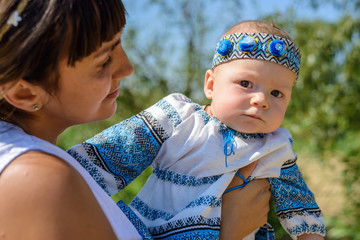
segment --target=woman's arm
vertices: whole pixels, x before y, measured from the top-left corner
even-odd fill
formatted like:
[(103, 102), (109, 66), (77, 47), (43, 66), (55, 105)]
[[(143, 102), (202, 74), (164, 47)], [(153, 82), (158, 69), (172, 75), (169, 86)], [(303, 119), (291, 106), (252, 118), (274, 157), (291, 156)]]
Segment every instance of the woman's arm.
[(20, 156), (10, 164), (0, 176), (0, 239), (3, 235), (7, 239), (35, 239), (37, 240), (46, 239), (117, 239), (106, 217), (88, 186), (79, 174), (70, 166), (65, 162), (53, 156), (37, 152), (31, 152)]
[[(231, 191), (223, 195), (222, 200), (222, 209), (221, 222), (220, 239), (222, 240), (241, 239), (266, 223), (268, 211), (269, 211), (269, 202), (271, 194), (269, 182), (265, 179), (260, 179), (258, 180), (254, 180), (250, 182), (243, 188)], [(237, 171), (246, 178), (247, 178), (255, 167), (256, 163), (254, 163)], [(227, 188), (229, 188), (243, 184), (243, 180), (239, 177), (234, 177), (234, 178)]]
[(301, 240), (322, 240), (325, 238), (321, 236), (316, 234), (304, 234), (302, 235), (301, 235), (296, 239)]
[(271, 195), (269, 189), (269, 184), (267, 180), (263, 179), (254, 180), (249, 183), (243, 188), (229, 192), (223, 196), (223, 200), (221, 222), (220, 239), (241, 239), (266, 223), (268, 211), (269, 211), (269, 200)]

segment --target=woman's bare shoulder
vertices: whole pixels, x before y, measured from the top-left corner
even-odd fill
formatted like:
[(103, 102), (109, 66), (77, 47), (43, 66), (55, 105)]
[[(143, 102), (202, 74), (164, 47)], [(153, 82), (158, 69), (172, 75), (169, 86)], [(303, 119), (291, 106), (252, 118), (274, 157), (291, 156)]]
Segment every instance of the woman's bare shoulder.
[(57, 195), (69, 190), (69, 184), (80, 180), (80, 175), (67, 163), (58, 157), (42, 152), (33, 151), (21, 155), (7, 166), (1, 175), (0, 182), (0, 189), (4, 190), (9, 189), (12, 194), (29, 194), (28, 197), (32, 195), (40, 200), (44, 197), (44, 198), (49, 195), (49, 193)]
[[(58, 157), (41, 152), (34, 151), (21, 155), (10, 164), (3, 172), (0, 176), (0, 226), (4, 227), (7, 235), (21, 238), (21, 234), (18, 229), (23, 229), (23, 233), (30, 231), (41, 240), (44, 235), (50, 239), (65, 238), (77, 236), (81, 239), (87, 235), (85, 228), (94, 227), (95, 235), (103, 231), (113, 237), (113, 232), (96, 200), (88, 186), (78, 172), (67, 163)], [(90, 220), (92, 218), (97, 218), (105, 222), (99, 227), (95, 226), (99, 222)], [(47, 225), (46, 231), (41, 225)], [(27, 225), (32, 226), (25, 230)]]

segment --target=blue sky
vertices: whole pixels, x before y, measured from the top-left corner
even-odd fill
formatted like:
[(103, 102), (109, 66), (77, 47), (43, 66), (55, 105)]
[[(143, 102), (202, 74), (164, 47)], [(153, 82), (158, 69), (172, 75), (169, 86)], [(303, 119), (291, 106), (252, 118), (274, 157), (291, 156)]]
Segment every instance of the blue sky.
[[(291, 10), (294, 11), (296, 18), (300, 20), (303, 19), (309, 20), (320, 19), (331, 22), (336, 21), (342, 13), (330, 4), (322, 4), (320, 8), (315, 9), (311, 8), (309, 4), (310, 0), (241, 0), (239, 8), (230, 0), (224, 0), (218, 1), (206, 0), (204, 10), (207, 14), (206, 20), (213, 28), (207, 37), (210, 42), (210, 47), (212, 48), (224, 31), (229, 27), (241, 20), (256, 19), (261, 19), (263, 16), (270, 15), (276, 12), (281, 14)], [(136, 26), (137, 32), (141, 39), (145, 42), (150, 38), (164, 33), (169, 35), (180, 36), (176, 29), (169, 28), (169, 20), (169, 15), (164, 14), (163, 8), (155, 7), (148, 4), (149, 0), (123, 0), (126, 8), (129, 14), (127, 20), (129, 26)], [(181, 0), (166, 0), (167, 4), (175, 6)], [(191, 4), (194, 4), (195, 9), (199, 0), (191, 0)], [(232, 14), (226, 14), (227, 9), (231, 10)], [(176, 37), (175, 41), (181, 41), (181, 37)], [(239, 19), (233, 19), (234, 13)], [(221, 16), (221, 22), (217, 16)], [(291, 34), (290, 29), (286, 29)]]
[(307, 2), (310, 1), (304, 1), (282, 0), (283, 1), (277, 0), (257, 0), (255, 3), (258, 6), (255, 10), (254, 5), (254, 1), (243, 1), (243, 3), (247, 9), (246, 14), (252, 19), (256, 18), (262, 15), (270, 14), (276, 11), (283, 12), (288, 11), (289, 7), (294, 6), (294, 2), (297, 3), (297, 7), (294, 9), (298, 18), (311, 19), (317, 18), (322, 19), (328, 21), (334, 21), (340, 16), (340, 12), (333, 6), (329, 4), (322, 4), (319, 8), (315, 10), (310, 7)]
[[(329, 4), (322, 4), (319, 8), (315, 10), (311, 8), (308, 4), (309, 0), (305, 1), (297, 0), (255, 0), (247, 1), (245, 0), (241, 2), (243, 4), (242, 8), (246, 8), (241, 12), (243, 19), (254, 19), (259, 18), (262, 16), (276, 12), (283, 12), (288, 11), (291, 6), (295, 11), (297, 18), (301, 18), (310, 19), (319, 18), (328, 21), (334, 21), (340, 16), (340, 12), (336, 8)], [(151, 9), (146, 9), (150, 11), (144, 11), (144, 9), (138, 6), (144, 5), (143, 4), (148, 1), (140, 0), (123, 0), (126, 7), (128, 11), (134, 18), (128, 20), (134, 20), (135, 17), (137, 21), (143, 21), (147, 22), (146, 20), (152, 13)], [(222, 3), (226, 3), (230, 0), (222, 0)], [(177, 0), (167, 0), (170, 1), (179, 1)], [(194, 4), (196, 0), (193, 0)], [(210, 0), (208, 0), (210, 5)]]

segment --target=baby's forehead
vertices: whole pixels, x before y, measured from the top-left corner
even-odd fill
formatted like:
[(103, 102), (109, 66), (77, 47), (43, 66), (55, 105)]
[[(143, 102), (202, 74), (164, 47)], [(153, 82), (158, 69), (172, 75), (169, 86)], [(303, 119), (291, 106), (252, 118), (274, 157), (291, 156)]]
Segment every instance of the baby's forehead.
[[(286, 67), (280, 64), (261, 59), (252, 59), (246, 58), (244, 59), (234, 59), (220, 64), (216, 66), (213, 70), (216, 75), (223, 73), (227, 73), (227, 75), (231, 75), (239, 77), (239, 76), (244, 77), (246, 76), (249, 81), (253, 80), (257, 78), (268, 79), (266, 78), (278, 79), (278, 76), (287, 76), (282, 78), (287, 80), (282, 83), (278, 83), (287, 87), (290, 86), (292, 87), (296, 81), (297, 76), (293, 71)], [(264, 71), (264, 69), (268, 69), (268, 72)], [(279, 85), (275, 81), (275, 85)], [(251, 78), (254, 77), (254, 79)]]
[(221, 37), (221, 39), (228, 35), (241, 32), (248, 32), (257, 33), (264, 32), (259, 29), (253, 26), (250, 26), (250, 24), (247, 24), (244, 23), (234, 26), (224, 33)]

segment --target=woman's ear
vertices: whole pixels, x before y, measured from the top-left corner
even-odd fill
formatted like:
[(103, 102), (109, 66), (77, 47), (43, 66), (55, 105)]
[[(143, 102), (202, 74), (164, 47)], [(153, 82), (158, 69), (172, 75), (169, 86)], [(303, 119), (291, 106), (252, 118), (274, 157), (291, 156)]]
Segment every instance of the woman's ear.
[(214, 82), (214, 71), (210, 69), (208, 71), (207, 69), (205, 76), (204, 91), (205, 95), (208, 99), (212, 99), (213, 94)]
[(41, 97), (41, 91), (43, 91), (44, 90), (40, 87), (30, 83), (22, 79), (21, 79), (11, 85), (4, 93), (4, 97), (7, 102), (17, 108), (28, 112), (33, 112), (39, 110), (42, 104)]

